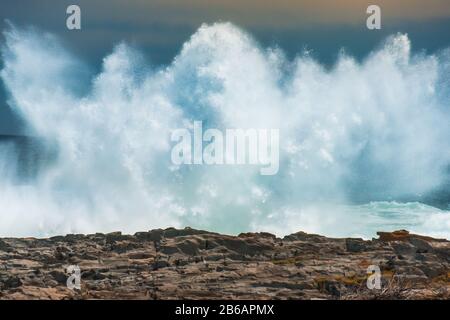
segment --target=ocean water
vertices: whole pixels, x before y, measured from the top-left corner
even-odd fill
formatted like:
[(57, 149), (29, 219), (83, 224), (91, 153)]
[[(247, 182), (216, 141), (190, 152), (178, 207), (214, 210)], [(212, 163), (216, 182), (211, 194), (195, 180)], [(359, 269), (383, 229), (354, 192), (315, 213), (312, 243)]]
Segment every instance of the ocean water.
[[(407, 35), (395, 34), (388, 38), (361, 61), (342, 53), (332, 67), (323, 66), (310, 52), (299, 52), (295, 59), (289, 61), (279, 48), (263, 48), (247, 33), (228, 22), (203, 26), (185, 43), (169, 65), (153, 65), (139, 50), (124, 43), (119, 44), (103, 59), (101, 72), (96, 74), (82, 61), (66, 50), (55, 36), (32, 28), (19, 29), (13, 26), (5, 32), (6, 42), (2, 44), (2, 61), (1, 80), (8, 92), (8, 104), (24, 118), (31, 138), (0, 138), (0, 236), (41, 236), (121, 230), (129, 233), (161, 227), (193, 227), (234, 234), (245, 231), (269, 231), (281, 236), (300, 230), (338, 237), (351, 236), (374, 237), (376, 232), (403, 229), (434, 236), (450, 238), (449, 185), (450, 144), (450, 55), (448, 50), (433, 54), (413, 53)], [(256, 166), (222, 166), (174, 165), (171, 161), (171, 132), (175, 129), (189, 127), (193, 121), (203, 121), (208, 128), (280, 129), (280, 170), (275, 176), (261, 176)]]
[(410, 202), (402, 203), (394, 201), (379, 201), (361, 205), (347, 206), (343, 208), (344, 213), (346, 217), (352, 216), (353, 218), (345, 220), (349, 223), (334, 231), (331, 228), (324, 232), (340, 237), (348, 235), (365, 238), (373, 237), (377, 231), (392, 231), (404, 229), (414, 233), (424, 234), (439, 238), (449, 238), (450, 223), (449, 218), (450, 212), (446, 210), (442, 210), (419, 202)]

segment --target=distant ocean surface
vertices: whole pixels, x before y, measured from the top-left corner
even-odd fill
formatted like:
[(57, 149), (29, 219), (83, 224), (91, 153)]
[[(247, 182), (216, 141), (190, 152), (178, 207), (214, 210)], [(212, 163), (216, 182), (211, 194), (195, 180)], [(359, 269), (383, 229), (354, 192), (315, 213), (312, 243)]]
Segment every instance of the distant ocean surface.
[(0, 135), (0, 178), (3, 183), (7, 181), (10, 183), (22, 184), (31, 182), (37, 178), (43, 169), (51, 165), (56, 156), (55, 151), (48, 148), (48, 145), (43, 143), (40, 139), (24, 136)]
[(450, 239), (450, 211), (441, 209), (418, 202), (405, 202), (405, 203), (393, 201), (378, 201), (360, 205), (345, 206), (344, 210), (351, 219), (347, 219), (349, 223), (334, 233), (329, 229), (329, 233), (339, 237), (352, 236), (367, 238), (375, 237), (377, 231), (392, 231), (404, 229), (414, 233), (436, 237)]

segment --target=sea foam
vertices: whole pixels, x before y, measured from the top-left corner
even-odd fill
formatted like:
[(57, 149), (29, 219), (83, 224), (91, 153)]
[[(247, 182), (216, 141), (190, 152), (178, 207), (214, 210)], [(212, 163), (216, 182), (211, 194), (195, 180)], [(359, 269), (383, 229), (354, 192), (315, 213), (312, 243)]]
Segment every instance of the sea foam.
[[(90, 75), (86, 65), (66, 50), (55, 36), (29, 28), (10, 27), (4, 35), (1, 78), (9, 94), (8, 103), (24, 120), (31, 135), (54, 147), (56, 154), (52, 162), (31, 182), (17, 183), (5, 175), (0, 182), (0, 236), (22, 236), (121, 230), (127, 232), (170, 226), (189, 226), (231, 233), (252, 230), (275, 232), (280, 235), (299, 230), (329, 234), (373, 236), (373, 224), (359, 224), (358, 230), (348, 227), (371, 210), (369, 206), (341, 209), (357, 200), (367, 202), (375, 199), (396, 200), (406, 196), (418, 197), (441, 185), (450, 161), (450, 119), (449, 96), (450, 55), (446, 52), (434, 54), (412, 54), (410, 41), (405, 34), (393, 35), (361, 61), (342, 53), (332, 67), (324, 66), (308, 53), (299, 53), (294, 60), (287, 60), (281, 49), (261, 47), (250, 35), (228, 22), (202, 26), (183, 46), (170, 65), (154, 66), (140, 52), (124, 43), (118, 45), (105, 57), (100, 74)], [(171, 132), (194, 121), (203, 121), (209, 128), (276, 128), (280, 130), (280, 161), (278, 174), (271, 176), (261, 176), (257, 168), (245, 166), (176, 166), (171, 161)], [(396, 227), (411, 227), (425, 233), (450, 237), (448, 212), (416, 206), (413, 212), (424, 215), (419, 219), (407, 214), (396, 218)], [(0, 154), (0, 169), (14, 166), (9, 150)], [(393, 205), (395, 212), (406, 212)], [(427, 221), (438, 217), (439, 223)]]

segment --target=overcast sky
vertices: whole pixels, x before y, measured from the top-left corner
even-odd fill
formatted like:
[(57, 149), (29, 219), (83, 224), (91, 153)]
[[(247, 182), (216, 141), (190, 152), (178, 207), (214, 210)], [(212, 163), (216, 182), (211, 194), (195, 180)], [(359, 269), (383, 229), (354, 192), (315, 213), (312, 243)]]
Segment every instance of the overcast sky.
[[(412, 41), (413, 50), (424, 50), (431, 53), (450, 46), (450, 0), (339, 0), (335, 1), (325, 0), (182, 0), (131, 0), (127, 1), (111, 0), (39, 0), (0, 1), (0, 29), (4, 30), (6, 26), (5, 19), (20, 26), (32, 25), (58, 35), (69, 49), (77, 54), (91, 66), (92, 70), (99, 70), (102, 58), (110, 52), (115, 44), (121, 41), (130, 42), (142, 50), (154, 64), (168, 64), (177, 53), (183, 43), (201, 24), (219, 21), (231, 21), (249, 32), (264, 46), (278, 45), (291, 57), (306, 47), (312, 50), (314, 57), (327, 64), (333, 63), (340, 48), (345, 47), (346, 51), (361, 59), (388, 35), (397, 32), (407, 32)], [(0, 89), (0, 134), (14, 134), (21, 133), (19, 118), (11, 112), (6, 103), (5, 93)], [(66, 29), (66, 7), (71, 4), (78, 4), (82, 11), (82, 31), (70, 31)], [(371, 31), (366, 28), (366, 9), (369, 4), (378, 4), (382, 10), (382, 30)]]

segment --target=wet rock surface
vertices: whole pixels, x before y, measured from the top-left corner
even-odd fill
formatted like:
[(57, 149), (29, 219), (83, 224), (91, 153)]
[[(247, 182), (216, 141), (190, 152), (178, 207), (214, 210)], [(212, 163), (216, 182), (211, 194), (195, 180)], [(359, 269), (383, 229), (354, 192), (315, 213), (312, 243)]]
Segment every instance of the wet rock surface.
[[(119, 232), (84, 235), (75, 234), (44, 239), (26, 238), (0, 238), (0, 299), (345, 299), (450, 299), (450, 241), (415, 235), (403, 230), (390, 233), (380, 231), (379, 238), (369, 241), (353, 238), (336, 239), (299, 232), (280, 239), (268, 233), (244, 233), (237, 236), (231, 236), (188, 228), (180, 229), (169, 228), (137, 233), (133, 235), (125, 235)], [(379, 266), (381, 273), (381, 289), (367, 289), (368, 266)], [(68, 289), (67, 284), (68, 266), (79, 266), (81, 280), (81, 289)]]

